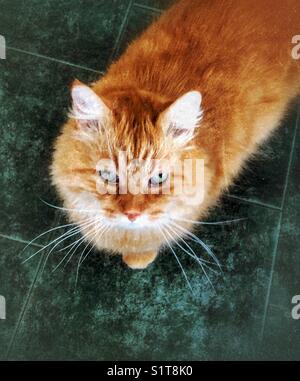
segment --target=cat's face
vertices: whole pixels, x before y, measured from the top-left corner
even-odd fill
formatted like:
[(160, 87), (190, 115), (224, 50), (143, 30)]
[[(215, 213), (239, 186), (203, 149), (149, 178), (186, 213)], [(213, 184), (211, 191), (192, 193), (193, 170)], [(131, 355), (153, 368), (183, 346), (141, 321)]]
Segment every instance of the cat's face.
[(208, 181), (204, 173), (203, 154), (192, 142), (202, 116), (200, 93), (194, 91), (187, 93), (154, 118), (150, 110), (132, 99), (115, 103), (111, 108), (87, 86), (77, 83), (72, 89), (73, 107), (70, 120), (57, 140), (52, 168), (53, 182), (57, 186), (72, 219), (82, 224), (90, 218), (98, 219), (104, 224), (131, 231), (145, 229), (154, 229), (172, 219), (188, 218), (192, 216), (204, 197), (204, 182)]

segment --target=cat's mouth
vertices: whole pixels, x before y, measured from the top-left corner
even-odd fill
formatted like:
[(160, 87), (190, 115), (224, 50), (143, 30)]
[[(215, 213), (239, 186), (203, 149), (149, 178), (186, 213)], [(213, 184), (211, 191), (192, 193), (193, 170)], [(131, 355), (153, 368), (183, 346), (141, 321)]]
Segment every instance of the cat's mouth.
[(130, 209), (119, 211), (112, 210), (111, 208), (102, 209), (103, 216), (106, 221), (105, 222), (112, 226), (119, 228), (130, 229), (152, 228), (158, 227), (158, 225), (168, 220), (168, 213), (161, 210), (142, 211), (137, 209)]
[(112, 215), (110, 214), (108, 217), (109, 222), (117, 227), (127, 229), (134, 229), (151, 228), (155, 228), (159, 223), (165, 219), (164, 214), (156, 215), (158, 214), (153, 215), (144, 213), (132, 212), (128, 212), (120, 214)]

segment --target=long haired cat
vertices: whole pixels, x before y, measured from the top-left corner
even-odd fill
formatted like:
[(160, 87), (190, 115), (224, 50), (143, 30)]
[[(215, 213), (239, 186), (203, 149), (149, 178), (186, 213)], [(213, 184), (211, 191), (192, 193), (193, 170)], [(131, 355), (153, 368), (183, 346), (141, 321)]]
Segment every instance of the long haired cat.
[[(300, 0), (209, 0), (181, 0), (167, 11), (130, 45), (120, 59), (112, 64), (104, 77), (89, 86), (75, 80), (71, 89), (73, 105), (70, 116), (55, 144), (52, 168), (52, 178), (72, 222), (79, 225), (84, 236), (94, 247), (121, 254), (125, 263), (133, 269), (145, 268), (155, 259), (161, 246), (183, 236), (193, 225), (193, 221), (203, 218), (238, 174), (246, 161), (279, 124), (290, 102), (300, 90), (300, 60), (292, 55), (292, 38), (300, 33)], [(175, 169), (187, 160), (191, 168), (189, 176)], [(181, 180), (185, 188), (178, 192), (175, 188)], [(199, 170), (203, 175), (194, 187)], [(196, 160), (205, 164), (197, 167)]]

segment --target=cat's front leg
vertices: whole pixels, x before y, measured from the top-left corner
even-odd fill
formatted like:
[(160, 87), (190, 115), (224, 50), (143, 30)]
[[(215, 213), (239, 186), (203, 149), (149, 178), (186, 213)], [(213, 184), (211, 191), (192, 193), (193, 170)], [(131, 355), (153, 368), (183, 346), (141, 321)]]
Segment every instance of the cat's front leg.
[(150, 264), (154, 261), (158, 254), (158, 251), (150, 251), (138, 253), (123, 253), (122, 257), (125, 264), (126, 263), (130, 268), (135, 269), (144, 269)]

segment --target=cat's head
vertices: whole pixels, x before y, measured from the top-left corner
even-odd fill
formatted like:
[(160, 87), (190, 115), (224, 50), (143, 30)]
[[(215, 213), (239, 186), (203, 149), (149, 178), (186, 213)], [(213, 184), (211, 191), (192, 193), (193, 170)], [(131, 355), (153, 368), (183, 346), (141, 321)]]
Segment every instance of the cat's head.
[(53, 182), (57, 187), (66, 207), (73, 219), (82, 221), (91, 217), (98, 218), (103, 222), (125, 229), (154, 228), (171, 218), (178, 219), (194, 217), (204, 197), (204, 182), (210, 179), (204, 173), (204, 154), (195, 143), (195, 137), (201, 126), (203, 112), (201, 106), (201, 94), (197, 91), (191, 91), (182, 95), (174, 102), (156, 100), (151, 95), (133, 91), (114, 91), (100, 96), (91, 88), (77, 81), (71, 89), (73, 106), (70, 114), (71, 118), (64, 128), (56, 143), (52, 168)]

